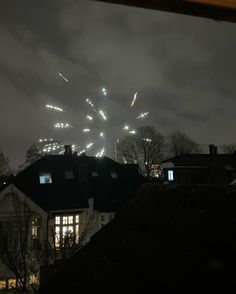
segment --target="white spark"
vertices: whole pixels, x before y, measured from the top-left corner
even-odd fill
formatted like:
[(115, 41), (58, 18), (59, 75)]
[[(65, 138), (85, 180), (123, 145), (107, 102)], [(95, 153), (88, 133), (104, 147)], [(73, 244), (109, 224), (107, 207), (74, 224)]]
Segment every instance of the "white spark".
[(152, 139), (148, 138), (144, 138), (143, 140), (147, 142), (152, 142)]
[(81, 154), (86, 152), (86, 150), (84, 149), (80, 151), (79, 150), (78, 155), (82, 155)]
[(93, 109), (94, 107), (94, 105), (91, 100), (87, 98), (86, 101)]
[(145, 113), (141, 113), (137, 118), (137, 119), (141, 118), (145, 118), (149, 113), (150, 112), (143, 112)]
[(125, 130), (129, 130), (129, 126), (127, 125), (126, 125), (122, 128)]
[(91, 147), (94, 143), (89, 143), (86, 147), (87, 149)]
[(88, 115), (86, 116), (89, 120), (93, 120), (93, 117)]
[(106, 119), (107, 121), (107, 118), (103, 111), (101, 110), (100, 109), (99, 113), (105, 121)]
[(100, 134), (100, 137), (104, 137), (104, 133), (102, 131)]
[(132, 134), (136, 134), (136, 132), (137, 131), (133, 130), (128, 133)]
[(55, 123), (54, 126), (56, 128), (67, 128), (71, 127), (71, 125), (67, 123)]
[(104, 146), (96, 155), (96, 157), (102, 157), (105, 151), (105, 150)]
[(83, 132), (90, 132), (90, 129), (86, 128), (87, 129), (83, 129)]
[(134, 105), (137, 98), (137, 96), (138, 92), (137, 91), (134, 95), (134, 97), (132, 101), (131, 102), (130, 107), (131, 109)]
[(46, 107), (48, 108), (62, 112), (64, 112), (64, 110), (62, 108), (55, 106), (47, 104)]
[(63, 76), (60, 72), (58, 72), (59, 76), (61, 76), (67, 83), (68, 81), (68, 79)]
[(126, 165), (127, 163), (127, 162), (124, 156), (123, 159), (123, 160)]

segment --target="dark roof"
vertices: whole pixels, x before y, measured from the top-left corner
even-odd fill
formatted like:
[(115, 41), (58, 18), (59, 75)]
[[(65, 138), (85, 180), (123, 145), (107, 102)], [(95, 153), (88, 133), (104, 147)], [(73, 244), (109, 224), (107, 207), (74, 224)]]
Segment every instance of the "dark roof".
[(189, 293), (193, 294), (206, 293), (225, 293), (232, 294), (236, 292), (235, 268), (236, 256), (236, 227), (235, 222), (236, 192), (234, 188), (225, 190), (209, 187), (194, 189), (164, 185), (160, 186), (156, 184), (146, 184), (139, 191), (136, 197), (119, 213), (117, 217), (93, 236), (91, 242), (80, 251), (65, 264), (64, 268), (60, 271), (41, 289), (40, 293), (94, 293), (139, 293), (143, 291), (147, 293)]
[[(113, 211), (120, 207), (128, 198), (130, 193), (137, 187), (140, 182), (141, 178), (138, 172), (137, 166), (122, 165), (106, 157), (99, 158), (84, 156), (79, 157), (71, 155), (47, 155), (15, 176), (12, 181), (18, 188), (46, 211), (53, 210), (58, 210), (82, 208), (88, 207), (88, 198), (94, 198), (94, 208), (104, 211)], [(39, 172), (51, 172), (52, 184), (39, 184)], [(72, 171), (74, 175), (74, 179), (65, 179), (64, 171)], [(115, 171), (119, 177), (116, 179), (112, 179), (110, 172)], [(91, 177), (92, 170), (98, 172), (98, 177)], [(126, 173), (133, 168), (128, 178)], [(127, 181), (129, 184), (127, 187)]]
[(177, 166), (216, 166), (214, 165), (220, 166), (218, 165), (223, 166), (228, 165), (233, 167), (236, 168), (236, 155), (234, 154), (183, 154), (163, 161), (162, 163), (171, 162), (172, 162)]
[(215, 0), (214, 1), (210, 0), (149, 0), (98, 0), (96, 1), (108, 2), (146, 8), (178, 13), (210, 18), (217, 20), (223, 20), (227, 21), (236, 22), (236, 6), (235, 1)]

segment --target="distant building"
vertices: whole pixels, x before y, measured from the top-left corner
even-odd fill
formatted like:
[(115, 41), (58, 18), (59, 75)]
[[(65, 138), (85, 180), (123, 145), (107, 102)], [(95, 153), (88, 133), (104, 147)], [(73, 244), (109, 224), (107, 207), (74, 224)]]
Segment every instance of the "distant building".
[(186, 185), (204, 184), (217, 185), (228, 185), (232, 183), (236, 177), (236, 154), (217, 154), (217, 147), (213, 145), (209, 145), (209, 154), (185, 154), (174, 157), (166, 160), (162, 162), (161, 167), (163, 171), (164, 179), (166, 183), (172, 183)]
[[(12, 179), (11, 183), (5, 186), (0, 193), (0, 230), (0, 234), (4, 232), (4, 228), (3, 224), (7, 226), (7, 234), (14, 231), (14, 243), (17, 244), (18, 240), (22, 236), (16, 236), (22, 230), (26, 230), (24, 221), (20, 228), (16, 229), (20, 222), (18, 217), (23, 215), (30, 220), (29, 240), (47, 240), (51, 246), (56, 248), (59, 253), (67, 237), (72, 236), (75, 243), (87, 243), (92, 235), (111, 220), (115, 214), (125, 203), (129, 201), (139, 184), (143, 181), (138, 171), (138, 166), (133, 164), (128, 164), (122, 165), (106, 157), (99, 158), (85, 156), (76, 156), (66, 152), (65, 155), (49, 155), (44, 157), (25, 169)], [(6, 281), (10, 279), (14, 282), (14, 276), (11, 276), (11, 272), (7, 272), (0, 262), (0, 288), (6, 287)], [(3, 247), (0, 239), (0, 259)]]

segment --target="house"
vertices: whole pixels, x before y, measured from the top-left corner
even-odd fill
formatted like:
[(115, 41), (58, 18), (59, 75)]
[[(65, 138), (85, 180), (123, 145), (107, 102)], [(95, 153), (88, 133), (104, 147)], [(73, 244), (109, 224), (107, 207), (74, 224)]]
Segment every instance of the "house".
[[(50, 248), (54, 248), (58, 259), (62, 258), (62, 250), (66, 245), (66, 241), (73, 240), (73, 246), (77, 244), (83, 245), (89, 241), (91, 236), (111, 220), (119, 209), (131, 199), (132, 195), (138, 186), (142, 183), (143, 179), (139, 174), (137, 165), (129, 164), (122, 165), (106, 157), (99, 158), (86, 156), (78, 156), (70, 154), (62, 155), (49, 155), (45, 156), (15, 176), (9, 184), (4, 187), (0, 193), (0, 230), (3, 236), (7, 234), (7, 243), (11, 238), (8, 233), (14, 230), (14, 244), (17, 244), (17, 240), (27, 238), (35, 244), (36, 240), (49, 242)], [(9, 279), (16, 284), (12, 272), (7, 272), (5, 267), (0, 262), (0, 288), (9, 284)], [(3, 237), (0, 241), (0, 255), (1, 253), (1, 244)], [(3, 250), (4, 244), (2, 244), (2, 254)], [(9, 245), (11, 248), (15, 246)]]
[(131, 293), (189, 293), (193, 294), (206, 293), (213, 293), (218, 294), (225, 293), (232, 294), (236, 292), (235, 272), (236, 250), (236, 241), (234, 237), (236, 233), (235, 219), (236, 191), (235, 187), (229, 187), (225, 189), (211, 186), (194, 188), (185, 186), (152, 184), (148, 183), (141, 186), (133, 200), (120, 211), (110, 223), (92, 237), (91, 242), (69, 260), (65, 265), (39, 292), (40, 294), (59, 293)]
[(174, 157), (166, 160), (162, 162), (161, 167), (163, 171), (164, 179), (166, 183), (170, 183), (186, 185), (199, 184), (222, 185), (227, 185), (232, 183), (236, 177), (236, 154), (218, 154), (216, 146), (210, 144), (210, 154), (185, 154)]

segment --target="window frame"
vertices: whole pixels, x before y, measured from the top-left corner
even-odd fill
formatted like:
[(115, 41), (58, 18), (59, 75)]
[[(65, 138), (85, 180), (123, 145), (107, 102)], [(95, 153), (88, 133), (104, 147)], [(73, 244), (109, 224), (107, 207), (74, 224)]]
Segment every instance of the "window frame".
[[(48, 184), (52, 184), (52, 177), (51, 172), (39, 172), (39, 183), (42, 185)], [(45, 180), (46, 176), (49, 176), (50, 180), (51, 181), (47, 182)], [(42, 180), (43, 176), (44, 178), (44, 183)]]

